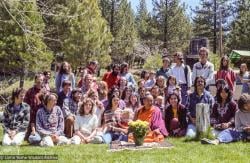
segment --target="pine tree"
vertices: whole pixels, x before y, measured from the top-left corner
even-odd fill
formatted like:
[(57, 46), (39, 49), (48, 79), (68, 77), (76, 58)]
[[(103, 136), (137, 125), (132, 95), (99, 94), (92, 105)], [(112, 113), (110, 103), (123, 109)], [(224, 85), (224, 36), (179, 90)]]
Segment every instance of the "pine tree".
[(0, 4), (0, 52), (0, 61), (2, 70), (6, 72), (11, 72), (20, 75), (21, 79), (20, 82), (20, 86), (23, 86), (23, 80), (24, 76), (27, 71), (37, 72), (49, 68), (52, 60), (52, 54), (49, 50), (46, 45), (43, 41), (43, 31), (45, 26), (41, 16), (38, 10), (35, 0), (31, 0), (27, 1), (1, 1)]
[[(54, 38), (58, 39), (59, 41), (50, 40), (46, 40), (48, 45), (51, 47), (56, 54), (61, 54), (64, 60), (66, 60), (70, 62), (74, 68), (82, 64), (86, 64), (89, 60), (93, 59), (97, 59), (102, 66), (106, 66), (110, 61), (110, 57), (108, 54), (109, 48), (112, 40), (112, 36), (109, 30), (106, 20), (102, 17), (100, 8), (99, 8), (97, 0), (63, 0), (65, 1), (58, 0), (54, 0), (49, 2), (46, 7), (42, 5), (44, 0), (40, 0), (41, 8), (44, 12), (43, 16), (47, 21), (47, 26), (49, 30), (47, 30), (48, 36)], [(50, 10), (46, 11), (48, 7)]]
[(117, 10), (117, 14), (115, 16), (114, 30), (113, 33), (114, 40), (112, 44), (112, 51), (111, 55), (112, 59), (116, 62), (124, 62), (122, 61), (132, 62), (134, 56), (132, 55), (137, 36), (137, 33), (135, 25), (135, 17), (130, 3), (127, 2), (127, 0), (121, 0), (121, 1)]
[(154, 4), (153, 13), (154, 24), (156, 24), (156, 28), (158, 31), (155, 35), (157, 39), (163, 41), (164, 45), (163, 45), (168, 51), (173, 52), (177, 50), (182, 50), (188, 46), (188, 40), (190, 39), (191, 35), (191, 25), (189, 20), (185, 14), (185, 6), (180, 5), (180, 1), (178, 0), (153, 0), (153, 6)]
[(137, 29), (138, 33), (139, 36), (142, 41), (144, 40), (148, 40), (152, 39), (154, 30), (151, 25), (151, 16), (147, 9), (146, 2), (145, 0), (140, 0), (140, 3), (138, 7), (137, 7), (136, 24)]
[(227, 42), (227, 46), (229, 50), (237, 49), (240, 50), (249, 50), (250, 48), (250, 1), (248, 0), (238, 0), (236, 4), (236, 17), (233, 22), (232, 25), (232, 29), (229, 34)]
[(195, 37), (206, 37), (209, 39), (211, 47), (213, 47), (213, 53), (217, 53), (217, 49), (219, 30), (219, 24), (220, 22), (219, 13), (221, 10), (222, 20), (222, 24), (223, 38), (223, 42), (225, 41), (226, 33), (229, 29), (229, 25), (228, 21), (232, 12), (230, 1), (232, 0), (201, 0), (200, 3), (200, 7), (196, 7), (193, 11), (196, 15), (193, 19), (193, 32)]

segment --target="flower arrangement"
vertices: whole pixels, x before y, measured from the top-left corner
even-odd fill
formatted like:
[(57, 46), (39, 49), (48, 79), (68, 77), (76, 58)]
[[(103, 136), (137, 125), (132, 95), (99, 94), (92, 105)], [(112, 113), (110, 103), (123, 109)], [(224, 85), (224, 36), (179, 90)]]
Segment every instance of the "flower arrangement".
[(144, 138), (147, 133), (149, 129), (149, 123), (145, 121), (137, 120), (135, 121), (133, 121), (129, 122), (129, 131), (133, 133), (134, 140), (136, 145), (142, 145), (144, 140)]

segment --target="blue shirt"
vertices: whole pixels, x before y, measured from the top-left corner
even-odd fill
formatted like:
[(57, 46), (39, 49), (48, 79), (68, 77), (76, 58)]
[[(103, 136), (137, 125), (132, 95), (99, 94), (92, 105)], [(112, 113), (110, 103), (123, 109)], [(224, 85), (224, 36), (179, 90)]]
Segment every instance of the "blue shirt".
[(210, 110), (212, 110), (212, 107), (214, 103), (214, 99), (212, 95), (208, 91), (204, 90), (204, 91), (200, 97), (196, 92), (191, 93), (188, 97), (186, 105), (187, 111), (187, 115), (189, 115), (193, 118), (196, 118), (196, 104), (201, 103), (205, 104), (209, 104), (210, 106)]

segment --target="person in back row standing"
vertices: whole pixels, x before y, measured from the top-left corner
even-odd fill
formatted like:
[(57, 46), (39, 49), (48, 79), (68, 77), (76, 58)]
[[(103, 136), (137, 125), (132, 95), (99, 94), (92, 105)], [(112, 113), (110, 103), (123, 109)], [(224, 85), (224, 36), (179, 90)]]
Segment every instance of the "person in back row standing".
[(159, 76), (163, 76), (166, 80), (170, 75), (170, 59), (168, 57), (164, 56), (162, 58), (162, 62), (163, 64), (161, 68), (157, 70), (156, 74), (156, 78)]
[(184, 106), (186, 104), (186, 100), (188, 95), (191, 91), (190, 89), (192, 85), (191, 72), (190, 68), (189, 66), (184, 64), (183, 54), (180, 52), (176, 52), (174, 55), (174, 62), (177, 64), (170, 70), (170, 74), (176, 77), (176, 80), (178, 84), (181, 88), (181, 102)]
[(212, 84), (214, 77), (214, 65), (210, 62), (208, 60), (208, 49), (204, 47), (201, 47), (199, 51), (199, 55), (200, 61), (194, 64), (193, 69), (192, 78), (193, 84), (196, 77), (201, 76), (205, 78), (206, 82), (206, 90), (210, 89), (209, 88), (209, 85)]

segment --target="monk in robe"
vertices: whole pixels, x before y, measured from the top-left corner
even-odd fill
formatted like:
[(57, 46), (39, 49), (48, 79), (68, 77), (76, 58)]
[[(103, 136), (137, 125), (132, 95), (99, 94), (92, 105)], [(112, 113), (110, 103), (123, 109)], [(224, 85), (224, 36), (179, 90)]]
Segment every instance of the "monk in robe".
[[(164, 121), (163, 121), (161, 112), (159, 108), (153, 105), (153, 96), (149, 94), (144, 97), (144, 106), (138, 109), (137, 113), (135, 115), (134, 121), (135, 120), (147, 121), (149, 123), (149, 127), (150, 129), (146, 136), (145, 137), (144, 142), (160, 142), (164, 141), (164, 137), (168, 136), (168, 133), (166, 129)], [(129, 137), (129, 142), (133, 141), (133, 137), (131, 134)]]

